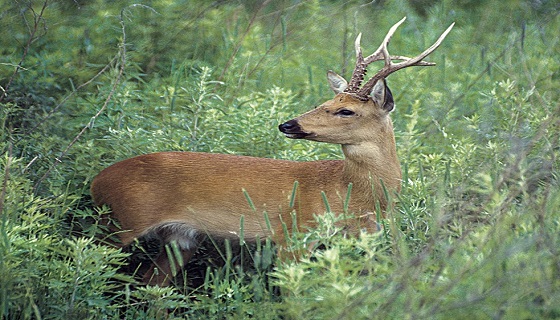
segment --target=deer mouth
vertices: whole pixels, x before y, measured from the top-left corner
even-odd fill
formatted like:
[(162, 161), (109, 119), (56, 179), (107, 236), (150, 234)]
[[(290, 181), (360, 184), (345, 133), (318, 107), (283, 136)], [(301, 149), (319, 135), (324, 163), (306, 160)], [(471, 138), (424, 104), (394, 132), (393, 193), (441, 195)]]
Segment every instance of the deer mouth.
[(290, 138), (291, 139), (303, 139), (309, 136), (310, 135), (309, 133), (301, 132), (299, 133), (284, 133), (286, 137)]
[(291, 120), (282, 124), (278, 127), (281, 132), (285, 134), (286, 137), (293, 139), (302, 139), (307, 137), (311, 134), (310, 133), (304, 132), (301, 128), (297, 120)]

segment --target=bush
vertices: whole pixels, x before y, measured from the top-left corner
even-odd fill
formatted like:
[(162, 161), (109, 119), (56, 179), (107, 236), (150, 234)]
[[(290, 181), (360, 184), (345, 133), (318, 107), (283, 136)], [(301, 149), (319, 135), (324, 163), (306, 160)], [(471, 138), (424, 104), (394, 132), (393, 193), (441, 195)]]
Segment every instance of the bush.
[[(433, 1), (416, 8), (403, 1), (362, 4), (352, 2), (166, 1), (134, 5), (121, 1), (48, 1), (4, 2), (0, 24), (7, 33), (0, 40), (0, 309), (5, 319), (52, 318), (291, 318), (559, 318), (560, 290), (560, 190), (559, 186), (560, 120), (558, 80), (560, 8), (552, 2), (517, 1), (504, 3)], [(364, 52), (372, 52), (388, 27), (405, 15), (409, 18), (393, 38), (389, 49), (395, 54), (413, 55), (425, 49), (453, 20), (457, 25), (431, 59), (438, 67), (405, 69), (387, 79), (398, 105), (393, 115), (399, 156), (403, 171), (402, 191), (382, 222), (384, 231), (350, 238), (336, 228), (334, 212), (320, 217), (317, 229), (293, 236), (293, 250), (302, 250), (312, 241), (323, 245), (297, 262), (274, 260), (271, 242), (256, 243), (249, 249), (242, 243), (208, 242), (170, 288), (142, 286), (121, 270), (133, 259), (126, 253), (98, 242), (104, 231), (97, 223), (101, 208), (93, 208), (88, 191), (91, 180), (103, 167), (137, 154), (167, 150), (183, 150), (228, 153), (304, 161), (342, 157), (337, 146), (285, 139), (276, 129), (277, 125), (319, 104), (332, 95), (322, 78), (328, 68), (348, 76), (353, 65), (353, 39), (362, 30)]]

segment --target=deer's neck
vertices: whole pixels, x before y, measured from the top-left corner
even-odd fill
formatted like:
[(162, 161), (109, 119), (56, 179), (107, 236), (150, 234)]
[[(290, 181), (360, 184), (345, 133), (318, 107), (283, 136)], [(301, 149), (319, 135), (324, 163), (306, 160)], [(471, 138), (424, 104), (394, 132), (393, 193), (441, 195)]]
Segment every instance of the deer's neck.
[(366, 140), (359, 144), (345, 145), (342, 146), (345, 157), (343, 173), (343, 177), (346, 183), (352, 182), (353, 185), (351, 202), (358, 210), (374, 210), (376, 199), (380, 202), (381, 208), (384, 209), (387, 203), (384, 191), (383, 186), (391, 193), (400, 189), (401, 175), (400, 164), (397, 156), (393, 131), (390, 119), (386, 128), (376, 136)]

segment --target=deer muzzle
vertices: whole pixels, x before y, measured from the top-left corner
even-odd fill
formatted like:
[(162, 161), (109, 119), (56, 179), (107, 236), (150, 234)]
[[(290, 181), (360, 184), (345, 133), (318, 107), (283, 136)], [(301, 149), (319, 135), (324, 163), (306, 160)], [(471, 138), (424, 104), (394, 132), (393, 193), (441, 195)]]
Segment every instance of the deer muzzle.
[(297, 120), (293, 119), (292, 119), (278, 126), (279, 130), (286, 135), (286, 137), (293, 139), (302, 139), (308, 136), (309, 136), (310, 133), (304, 132), (300, 126)]

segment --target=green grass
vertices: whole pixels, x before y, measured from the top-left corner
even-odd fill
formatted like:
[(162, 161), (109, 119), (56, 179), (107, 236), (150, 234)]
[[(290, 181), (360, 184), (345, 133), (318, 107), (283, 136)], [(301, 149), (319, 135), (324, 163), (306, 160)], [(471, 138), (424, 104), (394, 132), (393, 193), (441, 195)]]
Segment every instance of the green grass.
[[(43, 2), (2, 2), (0, 53), (0, 312), (5, 319), (117, 318), (138, 319), (188, 318), (403, 319), (557, 319), (560, 315), (560, 196), (559, 180), (560, 130), (559, 78), (560, 62), (560, 9), (554, 1), (386, 1), (381, 4), (350, 2), (240, 2), (167, 1), (131, 6), (124, 1), (98, 1), (81, 4), (61, 1)], [(390, 53), (412, 56), (426, 49), (451, 22), (457, 22), (452, 32), (430, 59), (437, 67), (404, 69), (387, 79), (397, 104), (393, 117), (404, 182), (395, 207), (388, 210), (382, 232), (347, 238), (337, 227), (335, 214), (320, 215), (317, 229), (293, 236), (292, 250), (300, 250), (315, 242), (324, 246), (298, 261), (277, 261), (270, 240), (252, 244), (223, 242), (216, 238), (206, 243), (171, 288), (137, 286), (130, 274), (121, 272), (151, 253), (136, 248), (133, 255), (98, 243), (104, 232), (97, 224), (98, 210), (90, 203), (89, 186), (95, 174), (114, 162), (143, 153), (166, 150), (189, 150), (239, 154), (304, 161), (342, 157), (339, 147), (313, 142), (288, 140), (277, 131), (277, 125), (331, 98), (324, 74), (329, 68), (348, 77), (354, 64), (353, 39), (360, 32), (365, 53), (374, 51), (390, 26), (406, 15), (407, 19), (390, 43)]]

